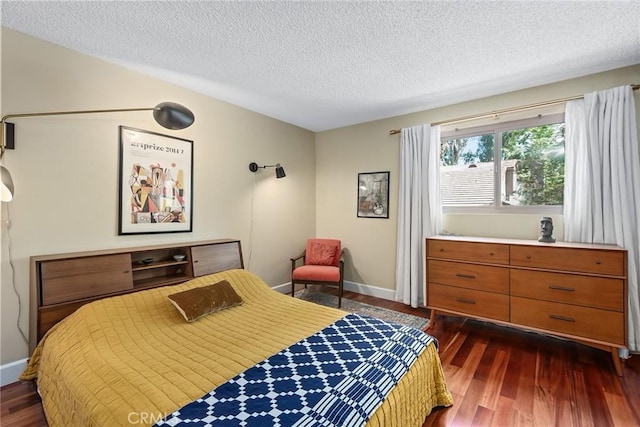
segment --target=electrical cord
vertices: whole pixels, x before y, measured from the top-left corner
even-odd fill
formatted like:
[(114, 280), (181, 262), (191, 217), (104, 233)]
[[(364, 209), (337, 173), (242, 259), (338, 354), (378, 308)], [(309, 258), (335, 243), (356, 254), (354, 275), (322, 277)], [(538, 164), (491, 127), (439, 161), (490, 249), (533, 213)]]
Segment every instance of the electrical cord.
[(11, 277), (12, 287), (14, 292), (17, 298), (18, 302), (18, 313), (16, 321), (16, 326), (22, 338), (27, 346), (29, 346), (29, 340), (20, 325), (20, 321), (22, 310), (22, 300), (20, 295), (17, 289), (15, 279), (15, 267), (13, 262), (12, 249), (12, 244), (10, 232), (10, 226), (11, 222), (9, 205), (7, 203), (6, 206), (7, 217), (6, 224), (7, 246), (9, 261), (9, 266), (10, 264), (12, 279)]
[(246, 270), (250, 271), (251, 262), (252, 258), (253, 246), (253, 239), (254, 217), (254, 199), (256, 183), (256, 175), (254, 172), (253, 176), (253, 180), (251, 192), (250, 209), (250, 218), (249, 241), (249, 253), (247, 266)]

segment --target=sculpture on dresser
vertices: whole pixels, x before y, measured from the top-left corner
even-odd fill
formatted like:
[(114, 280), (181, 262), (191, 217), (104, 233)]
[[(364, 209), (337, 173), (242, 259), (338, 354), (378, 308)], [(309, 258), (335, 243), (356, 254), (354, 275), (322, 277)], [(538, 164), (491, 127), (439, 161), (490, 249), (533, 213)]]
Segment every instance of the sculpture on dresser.
[(538, 240), (539, 242), (550, 243), (555, 243), (556, 239), (552, 237), (553, 231), (553, 225), (551, 217), (542, 217), (540, 224), (540, 231), (541, 235)]

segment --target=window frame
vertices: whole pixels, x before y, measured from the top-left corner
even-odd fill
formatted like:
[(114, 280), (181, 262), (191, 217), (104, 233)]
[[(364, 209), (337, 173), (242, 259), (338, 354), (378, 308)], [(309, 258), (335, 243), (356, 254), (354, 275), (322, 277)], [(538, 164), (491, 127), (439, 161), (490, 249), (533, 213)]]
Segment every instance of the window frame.
[(529, 206), (501, 205), (501, 182), (502, 178), (498, 172), (501, 168), (502, 132), (511, 130), (552, 124), (565, 123), (565, 115), (563, 111), (562, 113), (539, 115), (533, 117), (472, 127), (458, 128), (441, 132), (439, 153), (444, 139), (471, 137), (490, 133), (494, 133), (494, 168), (493, 172), (494, 196), (494, 206), (442, 206), (443, 214), (468, 213), (480, 213), (485, 214), (489, 213), (502, 214), (547, 214), (551, 215), (562, 214), (564, 205), (543, 205)]

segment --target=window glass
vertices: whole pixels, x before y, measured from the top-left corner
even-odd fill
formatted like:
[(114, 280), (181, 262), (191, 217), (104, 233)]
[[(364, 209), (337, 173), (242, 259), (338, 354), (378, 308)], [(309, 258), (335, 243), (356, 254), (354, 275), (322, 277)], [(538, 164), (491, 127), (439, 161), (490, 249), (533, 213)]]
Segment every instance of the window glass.
[(563, 202), (564, 184), (564, 124), (562, 114), (545, 119), (541, 122), (540, 118), (502, 124), (494, 129), (486, 127), (457, 132), (461, 135), (444, 135), (441, 141), (441, 199), (444, 207), (484, 207), (498, 209), (505, 209), (517, 207), (561, 206)]
[(441, 151), (441, 196), (443, 206), (491, 206), (495, 205), (494, 184), (494, 134), (484, 134), (460, 138), (450, 138), (442, 140)]
[(502, 132), (501, 139), (501, 152), (503, 175), (505, 182), (501, 189), (501, 200), (503, 205), (523, 205), (527, 206), (558, 205), (563, 205), (564, 181), (564, 123), (559, 123), (511, 130)]

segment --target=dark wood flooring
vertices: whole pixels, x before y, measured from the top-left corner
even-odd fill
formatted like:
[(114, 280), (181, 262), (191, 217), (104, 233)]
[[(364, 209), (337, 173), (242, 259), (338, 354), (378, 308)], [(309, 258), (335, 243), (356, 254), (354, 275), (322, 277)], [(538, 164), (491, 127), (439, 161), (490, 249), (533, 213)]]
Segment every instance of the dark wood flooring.
[[(438, 315), (434, 327), (428, 332), (439, 340), (441, 360), (449, 388), (454, 398), (454, 405), (448, 408), (439, 408), (426, 418), (423, 427), (438, 426), (494, 426), (505, 427), (528, 426), (591, 426), (595, 427), (618, 426), (640, 426), (640, 356), (636, 355), (623, 363), (623, 377), (617, 377), (609, 353), (586, 346), (550, 337), (468, 319)], [(0, 388), (0, 426), (47, 426), (34, 382), (18, 382)], [(429, 310), (411, 308), (399, 303), (346, 291), (344, 296), (351, 299), (428, 318)]]

